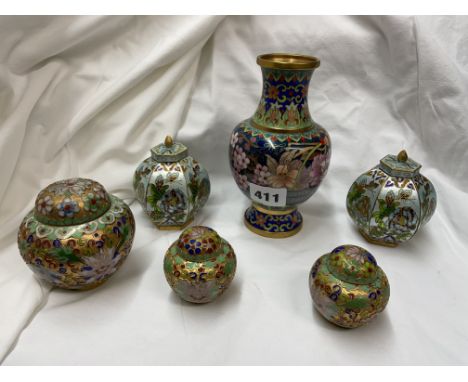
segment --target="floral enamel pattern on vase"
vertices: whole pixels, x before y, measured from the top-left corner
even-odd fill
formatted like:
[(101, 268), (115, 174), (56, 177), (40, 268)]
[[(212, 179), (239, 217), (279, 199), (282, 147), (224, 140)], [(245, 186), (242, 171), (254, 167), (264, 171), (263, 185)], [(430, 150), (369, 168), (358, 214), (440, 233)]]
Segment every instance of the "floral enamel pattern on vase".
[(18, 234), (18, 243), (21, 255), (30, 268), (43, 280), (57, 287), (76, 290), (93, 288), (105, 282), (123, 263), (131, 249), (135, 230), (134, 218), (130, 209), (121, 199), (107, 193), (101, 184), (90, 179), (74, 178), (53, 183), (40, 192), (37, 197), (34, 209), (26, 216), (20, 226)]
[(151, 156), (142, 162), (135, 171), (133, 184), (137, 199), (142, 205), (145, 211), (155, 225), (160, 229), (182, 229), (191, 222), (196, 214), (207, 202), (210, 192), (210, 183), (208, 173), (201, 164), (188, 155), (187, 147), (180, 143), (175, 142), (168, 136), (163, 144), (155, 146), (151, 151)]
[(386, 307), (390, 294), (389, 282), (384, 272), (378, 265), (373, 255), (363, 248), (352, 245), (343, 245), (336, 248), (331, 252), (320, 257), (313, 265), (309, 275), (309, 285), (311, 294), (315, 307), (326, 319), (335, 324), (347, 328), (355, 328), (363, 325), (371, 320)]
[(319, 60), (313, 57), (283, 54), (270, 54), (257, 57), (257, 63), (262, 67), (263, 81), (263, 92), (258, 108), (252, 117), (240, 123), (232, 132), (229, 153), (232, 173), (239, 188), (253, 203), (244, 214), (247, 227), (254, 232), (263, 236), (280, 238), (293, 235), (298, 232), (302, 225), (302, 216), (295, 206), (304, 202), (315, 193), (327, 172), (330, 160), (331, 150), (330, 138), (327, 132), (310, 117), (307, 101), (308, 87), (313, 72), (319, 65)]
[(360, 176), (352, 185), (347, 196), (347, 210), (363, 236), (372, 243), (390, 246), (395, 246), (412, 238), (421, 226), (427, 223), (434, 213), (437, 203), (437, 195), (431, 182), (419, 172), (421, 165), (409, 158), (404, 150), (397, 155), (388, 155), (381, 160), (379, 165)]
[(170, 246), (164, 258), (164, 271), (167, 281), (176, 294), (184, 300), (194, 303), (206, 303), (212, 301), (224, 292), (230, 284), (235, 274), (236, 268), (236, 256), (230, 244), (216, 233), (213, 229), (202, 226), (194, 226), (184, 230), (177, 241)]

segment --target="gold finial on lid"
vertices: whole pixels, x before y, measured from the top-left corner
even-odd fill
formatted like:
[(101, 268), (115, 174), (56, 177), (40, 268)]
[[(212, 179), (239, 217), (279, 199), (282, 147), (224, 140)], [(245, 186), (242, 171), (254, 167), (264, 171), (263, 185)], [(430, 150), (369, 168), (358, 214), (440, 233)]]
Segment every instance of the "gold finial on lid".
[(169, 135), (167, 135), (164, 142), (165, 146), (170, 147), (173, 145), (173, 140), (171, 136)]
[(401, 162), (406, 162), (408, 160), (408, 156), (406, 151), (404, 150), (402, 150), (402, 152), (401, 150), (397, 156), (397, 160)]

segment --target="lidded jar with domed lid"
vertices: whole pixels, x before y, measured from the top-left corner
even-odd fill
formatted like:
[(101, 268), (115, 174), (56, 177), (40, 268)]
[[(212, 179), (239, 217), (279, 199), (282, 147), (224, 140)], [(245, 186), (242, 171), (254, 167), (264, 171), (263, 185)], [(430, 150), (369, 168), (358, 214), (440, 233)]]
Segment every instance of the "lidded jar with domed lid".
[(176, 294), (184, 300), (194, 303), (205, 303), (213, 301), (227, 289), (234, 277), (237, 263), (236, 256), (230, 244), (222, 238), (212, 228), (201, 226), (193, 226), (185, 229), (177, 240), (169, 247), (164, 259), (164, 271), (167, 281)]
[(358, 327), (370, 321), (385, 308), (388, 302), (390, 291), (388, 280), (384, 272), (378, 265), (373, 255), (363, 248), (353, 245), (343, 245), (336, 248), (331, 252), (320, 257), (314, 264), (309, 275), (309, 284), (311, 295), (317, 310), (328, 320), (336, 325), (348, 328)]
[(80, 178), (73, 178), (53, 183), (41, 191), (37, 196), (34, 209), (29, 212), (21, 223), (18, 234), (18, 245), (22, 257), (39, 278), (57, 287), (76, 290), (93, 288), (105, 282), (121, 265), (126, 258), (132, 246), (135, 230), (135, 224), (133, 215), (127, 204), (117, 197), (108, 193), (101, 184), (93, 180)]
[(403, 150), (397, 155), (388, 155), (381, 159), (380, 164), (358, 177), (351, 187), (347, 195), (347, 211), (363, 236), (371, 243), (389, 246), (395, 246), (412, 238), (420, 228), (430, 220), (435, 210), (437, 203), (437, 196), (433, 184), (424, 176), (420, 172), (421, 165), (408, 157), (407, 153)]
[(208, 174), (204, 167), (192, 157), (188, 155), (188, 148), (181, 143), (172, 141), (172, 137), (167, 136), (164, 142), (151, 149), (151, 156), (142, 162), (135, 171), (133, 185), (137, 199), (141, 204), (155, 226), (160, 229), (182, 229), (193, 221), (196, 214), (207, 202), (210, 192), (210, 182)]

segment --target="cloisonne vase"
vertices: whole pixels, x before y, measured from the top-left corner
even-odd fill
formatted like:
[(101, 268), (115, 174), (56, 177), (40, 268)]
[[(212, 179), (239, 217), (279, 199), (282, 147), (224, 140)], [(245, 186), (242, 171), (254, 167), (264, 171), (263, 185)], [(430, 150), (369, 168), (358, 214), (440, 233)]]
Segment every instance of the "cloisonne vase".
[(194, 226), (184, 230), (178, 239), (169, 247), (164, 259), (164, 271), (167, 281), (176, 294), (184, 300), (194, 303), (204, 303), (211, 302), (223, 293), (229, 286), (234, 277), (236, 269), (236, 256), (230, 244), (212, 229), (204, 226)]
[(37, 197), (34, 209), (27, 214), (20, 226), (18, 234), (18, 246), (23, 259), (39, 278), (57, 287), (76, 290), (92, 289), (104, 283), (123, 263), (131, 249), (135, 231), (135, 224), (133, 215), (127, 204), (117, 197), (107, 193), (102, 185), (90, 179), (74, 178), (53, 183), (41, 191)]
[(244, 218), (247, 227), (252, 231), (263, 236), (277, 238), (292, 236), (302, 228), (302, 217), (296, 206), (304, 202), (315, 193), (326, 173), (329, 165), (331, 150), (330, 138), (325, 129), (313, 121), (309, 112), (307, 100), (309, 83), (313, 72), (321, 63), (316, 57), (286, 54), (267, 54), (257, 57), (257, 63), (261, 66), (263, 78), (263, 87), (262, 96), (255, 114), (235, 127), (231, 136), (229, 153), (231, 169), (235, 180), (242, 192), (252, 200), (252, 205), (245, 211)]
[(347, 328), (356, 328), (372, 320), (376, 315), (384, 310), (388, 302), (390, 294), (390, 288), (388, 280), (384, 272), (378, 265), (374, 257), (366, 250), (360, 247), (352, 245), (343, 245), (336, 248), (331, 252), (320, 257), (314, 264), (309, 275), (309, 284), (311, 295), (317, 310), (329, 321), (339, 326)]
[(347, 211), (365, 239), (372, 243), (393, 247), (412, 238), (420, 228), (428, 222), (434, 213), (437, 203), (437, 197), (436, 192), (431, 182), (419, 172), (421, 165), (408, 157), (407, 153), (403, 150), (397, 155), (388, 155), (381, 159), (380, 164), (358, 177), (351, 187), (347, 195)]
[(210, 192), (210, 182), (208, 174), (204, 167), (192, 157), (188, 155), (188, 148), (181, 143), (173, 142), (171, 137), (167, 136), (164, 143), (151, 148), (151, 156), (142, 162), (135, 171), (133, 185), (137, 198), (156, 227), (165, 230), (181, 230), (192, 222), (196, 214), (207, 202)]

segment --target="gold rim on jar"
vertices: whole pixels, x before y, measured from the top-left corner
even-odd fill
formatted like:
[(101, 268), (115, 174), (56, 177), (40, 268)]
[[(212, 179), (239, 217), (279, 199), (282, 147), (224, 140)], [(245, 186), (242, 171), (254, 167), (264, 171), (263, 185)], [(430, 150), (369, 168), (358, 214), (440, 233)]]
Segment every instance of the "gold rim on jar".
[(257, 56), (257, 64), (264, 68), (283, 69), (301, 69), (305, 70), (309, 69), (314, 69), (320, 66), (320, 61), (318, 58), (311, 56), (297, 54), (277, 53), (271, 53)]

